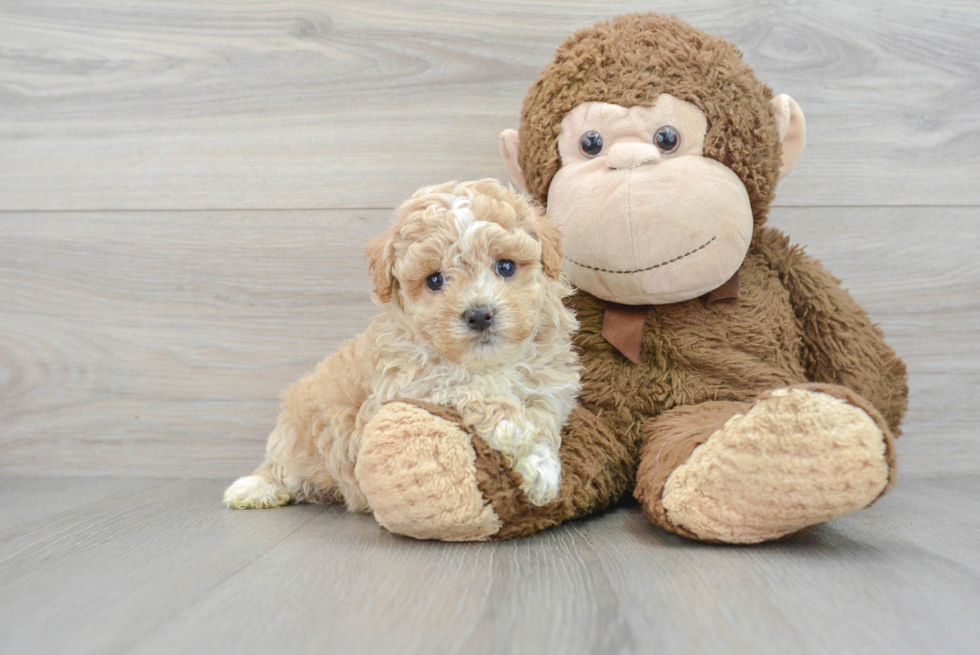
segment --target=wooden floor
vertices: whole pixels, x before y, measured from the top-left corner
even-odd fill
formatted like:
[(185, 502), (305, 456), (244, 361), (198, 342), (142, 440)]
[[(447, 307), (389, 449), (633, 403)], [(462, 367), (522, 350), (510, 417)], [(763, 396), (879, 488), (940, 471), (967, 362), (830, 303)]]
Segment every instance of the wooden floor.
[[(660, 653), (980, 653), (980, 136), (980, 3), (951, 0), (818, 0), (813, 2), (525, 0), (472, 1), (168, 0), (0, 0), (0, 654), (153, 652)], [(874, 507), (791, 540), (752, 549), (691, 543), (658, 531), (631, 506), (519, 541), (488, 545), (453, 545), (403, 540), (333, 506), (235, 513), (220, 507), (221, 488), (259, 462), (281, 390), (366, 324), (373, 312), (361, 246), (388, 223), (392, 208), (422, 184), (507, 174), (496, 153), (499, 130), (516, 126), (525, 90), (564, 36), (603, 17), (654, 8), (737, 42), (760, 77), (800, 102), (810, 134), (801, 162), (780, 187), (769, 221), (820, 258), (868, 310), (910, 368), (910, 408), (899, 445), (900, 487)]]
[(0, 516), (0, 650), (5, 653), (494, 653), (686, 653), (709, 652), (785, 653), (971, 653), (980, 645), (980, 477), (913, 479), (868, 510), (783, 542), (750, 548), (696, 544), (655, 529), (635, 508), (625, 507), (521, 540), (494, 544), (451, 544), (420, 542), (387, 534), (369, 516), (348, 514), (338, 507), (296, 506), (275, 510), (232, 511), (215, 502), (225, 482), (200, 480), (0, 478), (5, 510)]

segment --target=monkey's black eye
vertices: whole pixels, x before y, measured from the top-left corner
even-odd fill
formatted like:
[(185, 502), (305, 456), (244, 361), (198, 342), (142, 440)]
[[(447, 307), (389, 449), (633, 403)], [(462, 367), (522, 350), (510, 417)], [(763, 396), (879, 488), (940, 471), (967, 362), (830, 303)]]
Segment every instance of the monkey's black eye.
[(591, 130), (582, 135), (580, 142), (580, 147), (582, 152), (586, 157), (593, 158), (601, 153), (604, 145), (602, 137), (597, 131)]
[(667, 153), (673, 152), (679, 147), (680, 137), (675, 129), (669, 126), (663, 126), (657, 130), (654, 136), (654, 143), (662, 152)]
[(517, 268), (516, 263), (511, 260), (504, 259), (498, 261), (496, 264), (496, 271), (501, 277), (508, 278), (516, 274)]
[(433, 291), (437, 291), (441, 289), (444, 285), (445, 281), (442, 272), (436, 272), (426, 278), (426, 284), (429, 289)]

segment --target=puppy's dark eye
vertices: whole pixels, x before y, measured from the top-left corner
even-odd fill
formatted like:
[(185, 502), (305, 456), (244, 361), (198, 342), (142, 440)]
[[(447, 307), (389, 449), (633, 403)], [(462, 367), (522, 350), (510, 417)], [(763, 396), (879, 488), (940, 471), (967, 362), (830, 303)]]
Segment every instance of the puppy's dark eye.
[(580, 142), (580, 147), (583, 154), (587, 157), (592, 158), (598, 155), (602, 152), (604, 143), (601, 134), (594, 130), (590, 130), (582, 135)]
[(496, 264), (496, 271), (501, 277), (508, 278), (516, 274), (517, 268), (516, 263), (511, 260), (504, 259), (498, 261)]
[(669, 126), (663, 126), (657, 130), (654, 136), (654, 142), (658, 149), (665, 153), (669, 153), (674, 151), (679, 147), (680, 137), (675, 129)]
[(426, 278), (426, 286), (433, 291), (438, 291), (444, 286), (445, 282), (443, 274), (440, 272), (436, 272)]

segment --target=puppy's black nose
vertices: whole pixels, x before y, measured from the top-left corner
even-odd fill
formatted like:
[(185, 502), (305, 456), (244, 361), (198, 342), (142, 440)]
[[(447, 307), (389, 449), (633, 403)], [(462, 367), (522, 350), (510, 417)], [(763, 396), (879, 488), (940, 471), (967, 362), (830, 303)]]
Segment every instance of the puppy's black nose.
[(483, 331), (489, 328), (492, 323), (494, 315), (492, 309), (486, 306), (479, 306), (466, 310), (462, 316), (463, 320), (467, 325), (469, 329), (476, 331)]

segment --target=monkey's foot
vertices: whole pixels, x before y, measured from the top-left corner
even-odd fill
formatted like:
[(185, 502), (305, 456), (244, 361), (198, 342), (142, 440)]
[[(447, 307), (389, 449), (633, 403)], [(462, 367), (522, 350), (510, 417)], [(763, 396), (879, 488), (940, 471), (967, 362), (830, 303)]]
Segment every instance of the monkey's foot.
[(394, 533), (421, 539), (435, 539), (447, 541), (483, 541), (500, 531), (502, 523), (476, 484), (476, 456), (470, 435), (453, 422), (412, 404), (396, 402), (385, 405), (365, 428), (363, 441), (355, 469), (355, 476), (372, 509), (379, 524)]
[(779, 538), (868, 506), (886, 491), (894, 461), (887, 432), (875, 410), (868, 412), (855, 404), (864, 401), (846, 390), (828, 385), (809, 385), (777, 390), (760, 397), (746, 413), (733, 416), (670, 475), (664, 487), (662, 501), (668, 522), (699, 539), (731, 543), (756, 543)]

